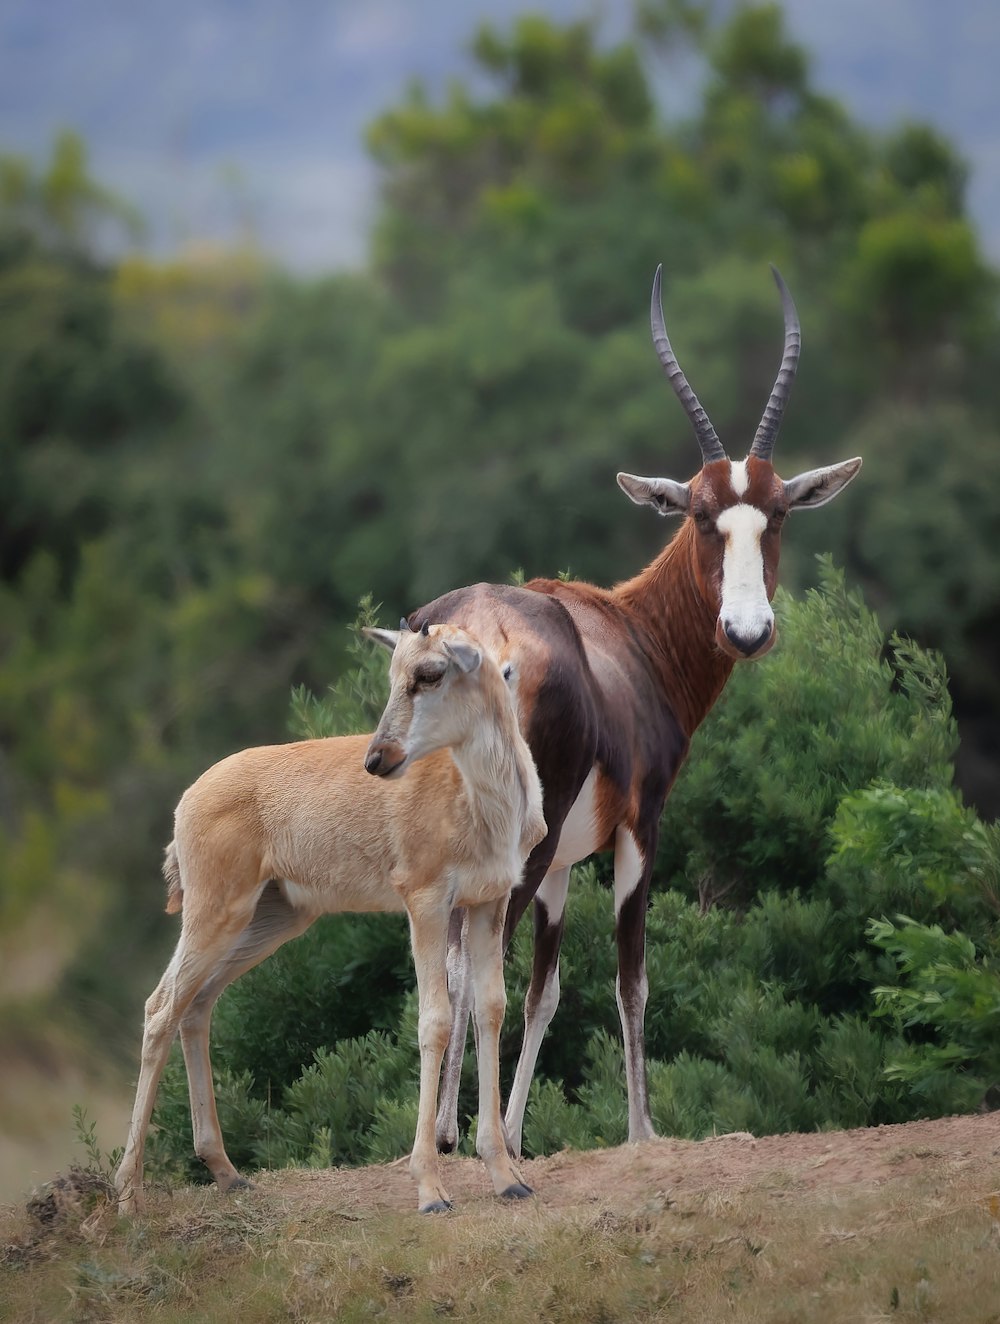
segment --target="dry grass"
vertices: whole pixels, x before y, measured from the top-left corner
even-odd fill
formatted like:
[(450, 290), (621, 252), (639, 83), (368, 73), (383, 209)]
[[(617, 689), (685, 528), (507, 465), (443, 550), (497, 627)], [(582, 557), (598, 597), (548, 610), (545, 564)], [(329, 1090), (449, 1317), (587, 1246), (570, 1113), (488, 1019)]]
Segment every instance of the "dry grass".
[(904, 1175), (888, 1187), (814, 1186), (769, 1175), (735, 1190), (616, 1203), (613, 1193), (598, 1203), (506, 1207), (486, 1198), (443, 1218), (388, 1212), (354, 1214), (301, 1206), (282, 1196), (280, 1174), (268, 1180), (266, 1189), (226, 1199), (207, 1189), (150, 1192), (150, 1215), (134, 1224), (118, 1220), (105, 1183), (81, 1173), (0, 1219), (0, 1321), (194, 1324), (337, 1321), (532, 1320), (586, 1324), (662, 1320), (843, 1324), (921, 1321), (1000, 1322), (1000, 1196), (997, 1170), (984, 1163), (959, 1173)]

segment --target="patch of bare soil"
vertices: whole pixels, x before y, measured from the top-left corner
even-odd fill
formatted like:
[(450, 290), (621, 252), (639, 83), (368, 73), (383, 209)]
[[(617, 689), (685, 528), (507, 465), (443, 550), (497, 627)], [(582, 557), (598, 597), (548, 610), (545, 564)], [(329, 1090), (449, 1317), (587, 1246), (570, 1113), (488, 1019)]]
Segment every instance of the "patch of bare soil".
[[(884, 1188), (916, 1174), (947, 1180), (975, 1168), (995, 1167), (1000, 1190), (1000, 1112), (845, 1131), (759, 1137), (740, 1132), (699, 1141), (661, 1139), (604, 1150), (562, 1153), (521, 1163), (521, 1171), (542, 1207), (561, 1208), (592, 1204), (632, 1210), (655, 1197), (667, 1198), (707, 1191), (726, 1192), (751, 1186), (781, 1193), (850, 1185), (854, 1190)], [(415, 1189), (404, 1161), (361, 1169), (289, 1170), (261, 1174), (255, 1181), (269, 1195), (306, 1209), (323, 1208), (350, 1218), (390, 1211), (411, 1211), (415, 1206)], [(467, 1209), (493, 1201), (492, 1191), (481, 1164), (475, 1159), (451, 1157), (441, 1158), (442, 1178), (457, 1208)]]

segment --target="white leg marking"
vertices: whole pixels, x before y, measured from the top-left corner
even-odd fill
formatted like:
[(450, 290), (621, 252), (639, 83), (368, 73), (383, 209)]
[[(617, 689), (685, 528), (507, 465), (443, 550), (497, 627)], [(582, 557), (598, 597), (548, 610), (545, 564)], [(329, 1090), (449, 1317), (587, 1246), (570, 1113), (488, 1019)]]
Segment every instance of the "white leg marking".
[(559, 869), (570, 866), (592, 854), (600, 844), (597, 840), (595, 798), (598, 771), (594, 766), (582, 786), (562, 825), (559, 841), (550, 870), (550, 875)]
[(616, 832), (614, 862), (614, 882), (615, 914), (617, 919), (623, 905), (638, 883), (642, 873), (643, 861), (634, 837), (628, 829), (620, 826)]

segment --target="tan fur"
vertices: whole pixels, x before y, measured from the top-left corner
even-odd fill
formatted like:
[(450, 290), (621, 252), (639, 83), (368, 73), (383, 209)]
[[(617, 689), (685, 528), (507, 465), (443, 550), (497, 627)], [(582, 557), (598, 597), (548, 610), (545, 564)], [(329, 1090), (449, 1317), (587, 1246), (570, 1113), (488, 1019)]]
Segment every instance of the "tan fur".
[[(462, 629), (448, 624), (426, 635), (402, 632), (392, 658), (390, 699), (375, 735), (314, 740), (244, 750), (215, 764), (182, 795), (175, 814), (175, 834), (164, 859), (169, 914), (182, 909), (182, 931), (176, 952), (147, 1006), (141, 1070), (128, 1144), (116, 1177), (122, 1211), (135, 1211), (141, 1201), (142, 1155), (157, 1083), (173, 1036), (179, 1027), (189, 1079), (196, 1149), (223, 1190), (242, 1183), (224, 1148), (212, 1092), (207, 1032), (212, 1008), (223, 987), (326, 912), (406, 910), (409, 917), (420, 999), (421, 1119), (411, 1161), (422, 1209), (448, 1206), (438, 1179), (433, 1129), (438, 1077), (451, 1022), (445, 968), (448, 920), (455, 905), (465, 906), (478, 969), (477, 998), (483, 1001), (480, 1030), (480, 1150), (498, 1193), (526, 1193), (507, 1156), (500, 1118), (498, 1042), (503, 1013), (502, 930), (510, 890), (520, 879), (524, 859), (545, 833), (537, 772), (518, 726), (513, 698), (497, 664)], [(396, 777), (372, 776), (365, 764), (382, 757)], [(437, 684), (422, 687), (418, 677), (429, 668), (445, 668)], [(454, 663), (458, 654), (478, 661), (469, 672)]]

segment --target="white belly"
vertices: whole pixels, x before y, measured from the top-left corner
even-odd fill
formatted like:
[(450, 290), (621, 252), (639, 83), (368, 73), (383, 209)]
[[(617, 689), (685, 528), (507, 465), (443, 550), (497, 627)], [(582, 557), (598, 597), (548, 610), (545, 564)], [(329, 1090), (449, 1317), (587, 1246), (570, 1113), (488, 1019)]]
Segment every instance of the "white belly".
[(598, 772), (596, 767), (591, 770), (563, 824), (551, 870), (566, 868), (592, 855), (602, 843), (598, 836), (598, 827), (595, 810), (595, 798)]
[(343, 913), (398, 912), (405, 909), (401, 896), (391, 885), (385, 875), (373, 874), (366, 877), (353, 877), (348, 875), (337, 880), (336, 885), (316, 886), (308, 882), (294, 882), (286, 878), (281, 879), (281, 887), (288, 901), (294, 908), (314, 915)]

